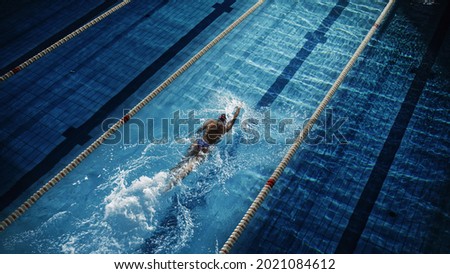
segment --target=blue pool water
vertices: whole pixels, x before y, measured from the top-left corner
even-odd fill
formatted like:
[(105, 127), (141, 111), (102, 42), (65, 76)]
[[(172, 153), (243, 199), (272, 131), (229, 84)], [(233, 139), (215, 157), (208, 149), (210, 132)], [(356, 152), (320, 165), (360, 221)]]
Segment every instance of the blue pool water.
[[(288, 149), (290, 142), (318, 105), (388, 1), (310, 1), (274, 0), (266, 2), (159, 95), (0, 235), (0, 253), (217, 253)], [(233, 249), (233, 253), (450, 253), (449, 182), (449, 107), (450, 73), (446, 61), (450, 57), (448, 25), (439, 21), (448, 4), (425, 6), (400, 0), (340, 88), (319, 121)], [(109, 123), (118, 119), (257, 1), (145, 1), (134, 1), (0, 85), (2, 123), (2, 220), (97, 138)], [(11, 14), (2, 23), (2, 28), (19, 25), (2, 38), (0, 66), (6, 69), (37, 48), (119, 2), (67, 1), (37, 14), (49, 1), (31, 4), (24, 0), (4, 6)], [(230, 117), (237, 105), (242, 107), (242, 113), (234, 129), (181, 184), (166, 192), (169, 170), (179, 162), (189, 146), (189, 127), (183, 124), (176, 133), (176, 115), (186, 120), (191, 114), (201, 122), (225, 112)]]

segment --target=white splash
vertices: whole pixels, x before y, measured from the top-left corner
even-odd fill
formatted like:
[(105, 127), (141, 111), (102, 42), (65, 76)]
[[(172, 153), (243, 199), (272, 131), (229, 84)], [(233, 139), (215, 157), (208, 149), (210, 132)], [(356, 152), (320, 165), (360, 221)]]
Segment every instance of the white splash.
[(144, 176), (134, 180), (129, 186), (124, 178), (122, 178), (117, 182), (117, 186), (113, 189), (112, 193), (105, 198), (105, 219), (109, 219), (113, 218), (117, 225), (119, 225), (128, 230), (139, 227), (145, 230), (152, 230), (153, 226), (152, 222), (158, 202), (158, 198), (166, 187), (166, 181), (168, 176), (168, 172), (160, 172), (151, 178)]

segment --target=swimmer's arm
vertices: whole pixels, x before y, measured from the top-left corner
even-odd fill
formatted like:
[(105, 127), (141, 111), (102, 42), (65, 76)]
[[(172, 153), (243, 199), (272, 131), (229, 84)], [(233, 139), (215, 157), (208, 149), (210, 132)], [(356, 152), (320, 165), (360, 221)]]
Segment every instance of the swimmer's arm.
[(233, 126), (236, 120), (239, 115), (240, 111), (240, 107), (237, 107), (237, 109), (233, 116), (233, 117), (227, 124), (226, 128), (226, 132), (228, 132)]

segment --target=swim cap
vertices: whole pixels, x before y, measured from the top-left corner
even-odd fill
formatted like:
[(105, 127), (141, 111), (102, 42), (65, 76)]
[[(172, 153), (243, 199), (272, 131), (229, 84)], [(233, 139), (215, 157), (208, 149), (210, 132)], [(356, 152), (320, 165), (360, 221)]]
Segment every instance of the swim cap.
[(226, 114), (221, 114), (221, 117), (220, 115), (219, 120), (223, 121), (224, 123), (226, 120)]

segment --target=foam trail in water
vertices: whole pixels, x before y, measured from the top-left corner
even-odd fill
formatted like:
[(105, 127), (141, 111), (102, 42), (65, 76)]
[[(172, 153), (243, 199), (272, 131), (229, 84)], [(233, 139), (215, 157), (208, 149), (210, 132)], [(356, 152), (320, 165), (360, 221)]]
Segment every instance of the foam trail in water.
[(125, 180), (120, 180), (110, 195), (105, 198), (105, 218), (107, 219), (114, 218), (118, 225), (125, 226), (122, 228), (130, 229), (136, 226), (146, 230), (152, 230), (153, 226), (152, 222), (155, 214), (158, 203), (158, 198), (166, 187), (166, 182), (169, 172), (160, 172), (151, 178), (143, 176), (133, 181), (128, 187)]

